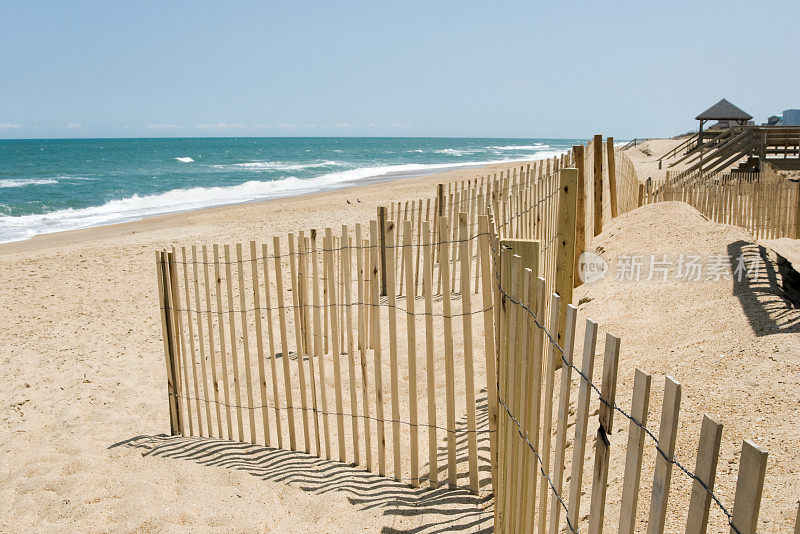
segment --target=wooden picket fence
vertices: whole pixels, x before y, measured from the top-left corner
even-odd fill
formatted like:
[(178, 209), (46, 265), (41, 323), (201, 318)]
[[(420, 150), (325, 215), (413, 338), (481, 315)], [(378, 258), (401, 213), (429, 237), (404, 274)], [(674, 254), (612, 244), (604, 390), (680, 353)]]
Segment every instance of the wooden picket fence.
[(752, 173), (736, 173), (668, 176), (662, 183), (655, 184), (650, 181), (643, 185), (643, 203), (667, 201), (681, 201), (691, 205), (708, 218), (716, 222), (744, 227), (758, 239), (771, 239), (783, 237), (800, 238), (800, 183), (787, 180), (771, 170)]
[[(590, 319), (586, 321), (581, 364), (574, 359), (578, 309), (570, 304), (562, 315), (559, 294), (551, 294), (549, 321), (544, 321), (547, 299), (544, 279), (537, 276), (536, 261), (531, 262), (531, 242), (516, 240), (500, 240), (498, 399), (500, 408), (497, 489), (495, 493), (495, 531), (500, 532), (531, 532), (556, 534), (562, 531), (599, 533), (610, 523), (619, 533), (665, 533), (671, 477), (675, 469), (692, 479), (693, 485), (684, 524), (686, 533), (706, 533), (712, 499), (723, 514), (732, 533), (756, 533), (768, 453), (750, 439), (743, 442), (733, 508), (729, 510), (713, 492), (723, 425), (707, 415), (703, 418), (694, 473), (674, 457), (682, 385), (667, 375), (658, 435), (647, 427), (651, 375), (636, 368), (633, 393), (630, 409), (621, 407), (616, 401), (617, 375), (621, 339), (607, 333), (599, 386), (595, 381), (595, 353), (599, 325)], [(621, 493), (607, 496), (609, 472), (622, 472), (622, 466), (612, 466), (610, 437), (615, 416), (627, 419), (628, 433)], [(638, 513), (645, 445), (657, 451), (647, 515)], [(590, 427), (596, 428), (593, 464), (584, 465)], [(619, 511), (616, 517), (606, 516), (611, 502)], [(554, 332), (562, 327), (566, 333), (560, 343)], [(591, 407), (593, 395), (597, 394), (596, 412)], [(669, 531), (675, 531), (675, 518)]]
[[(571, 304), (580, 254), (611, 219), (641, 204), (641, 189), (631, 162), (612, 143), (597, 136), (586, 146), (576, 146), (563, 156), (514, 167), (482, 178), (439, 184), (430, 197), (379, 207), (370, 224), (294, 232), (264, 243), (180, 246), (155, 252), (172, 435), (211, 437), (288, 449), (348, 463), (419, 486), (462, 488), (494, 498), (497, 531), (556, 532), (564, 526), (578, 532), (587, 431), (595, 419), (589, 410), (592, 389), (600, 394), (596, 463), (586, 481), (592, 480), (590, 532), (602, 528), (609, 454), (607, 439), (615, 411), (631, 421), (622, 505), (628, 533), (634, 530), (642, 451), (649, 435), (663, 459), (655, 468), (659, 491), (647, 525), (651, 532), (662, 532), (672, 466), (678, 401), (673, 387), (657, 439), (645, 426), (650, 376), (637, 371), (633, 407), (626, 411), (614, 403), (619, 340), (608, 335), (601, 388), (592, 382), (597, 324), (588, 320), (583, 363), (579, 371), (572, 361), (576, 310)], [(739, 484), (757, 484), (736, 497), (731, 520), (735, 532), (754, 531), (766, 453), (746, 441)], [(714, 443), (703, 439), (694, 476), (702, 491), (692, 495), (692, 525), (704, 524), (713, 495)], [(580, 378), (574, 442), (566, 440), (573, 369)], [(562, 494), (563, 474), (571, 467), (569, 495)], [(554, 393), (560, 368), (559, 395)]]

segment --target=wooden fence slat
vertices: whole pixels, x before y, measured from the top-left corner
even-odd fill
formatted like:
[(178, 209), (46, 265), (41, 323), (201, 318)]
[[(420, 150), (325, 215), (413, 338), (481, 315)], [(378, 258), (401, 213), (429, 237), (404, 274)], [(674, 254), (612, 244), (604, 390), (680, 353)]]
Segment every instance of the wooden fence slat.
[(732, 516), (731, 533), (748, 534), (755, 534), (757, 528), (759, 511), (763, 488), (768, 455), (767, 451), (751, 440), (745, 440), (742, 447)]
[(723, 425), (706, 414), (702, 423), (695, 470), (696, 478), (693, 482), (687, 518), (686, 534), (705, 534), (707, 530), (707, 525), (711, 496), (711, 492), (713, 492)]
[(162, 324), (162, 337), (164, 346), (167, 382), (167, 392), (170, 415), (170, 434), (174, 436), (180, 433), (178, 401), (175, 384), (174, 365), (174, 349), (172, 345), (172, 324), (171, 311), (168, 305), (169, 297), (169, 286), (166, 253), (162, 251), (156, 251), (158, 287)]
[(456, 245), (458, 226), (457, 220), (460, 201), (460, 193), (456, 190), (453, 194), (449, 210), (448, 225), (448, 235), (447, 239), (453, 243), (453, 247), (449, 247), (450, 257), (449, 267), (451, 278), (451, 283), (450, 288), (452, 294), (456, 291), (456, 277), (457, 273), (456, 264), (458, 258), (457, 254), (458, 248)]
[(259, 387), (261, 403), (262, 423), (265, 445), (269, 447), (271, 443), (269, 428), (269, 415), (266, 377), (264, 361), (264, 348), (262, 328), (262, 312), (259, 287), (260, 283), (258, 272), (257, 249), (255, 241), (250, 241), (250, 258), (254, 306), (255, 310), (254, 317), (255, 321), (256, 339), (257, 361), (259, 376)]
[(467, 212), (460, 212), (459, 217), (459, 228), (460, 250), (462, 321), (463, 345), (465, 376), (467, 427), (469, 482), (470, 491), (478, 493), (478, 466), (477, 443), (477, 429), (475, 395), (473, 351), (472, 340), (472, 316), (470, 282), (470, 248), (471, 239), (469, 235)]
[(447, 430), (448, 480), (451, 487), (455, 487), (457, 483), (457, 466), (456, 455), (454, 369), (451, 294), (450, 261), (449, 242), (451, 234), (449, 228), (449, 220), (445, 217), (441, 217), (439, 222), (440, 267), (442, 283), (443, 327), (445, 350), (445, 374), (446, 396)]
[(342, 271), (341, 276), (343, 280), (343, 298), (340, 299), (344, 308), (345, 327), (347, 344), (348, 375), (350, 394), (351, 431), (353, 438), (353, 452), (355, 464), (361, 464), (360, 449), (360, 436), (358, 420), (357, 382), (355, 368), (355, 350), (353, 334), (352, 299), (352, 272), (351, 268), (352, 254), (352, 240), (348, 234), (348, 226), (342, 225)]
[[(372, 454), (369, 397), (368, 372), (366, 353), (368, 341), (367, 329), (368, 331), (367, 319), (368, 315), (366, 306), (367, 298), (367, 289), (365, 283), (365, 275), (368, 266), (365, 261), (368, 257), (368, 243), (362, 239), (362, 229), (361, 224), (356, 224), (356, 247), (358, 287), (357, 297), (358, 301), (359, 339), (359, 352), (361, 376), (362, 400), (362, 409), (366, 466), (368, 471), (372, 471)], [(360, 253), (363, 248), (364, 254)]]
[[(529, 436), (536, 432), (529, 427), (526, 415), (531, 403), (531, 389), (527, 383), (527, 379), (531, 377), (530, 367), (531, 359), (538, 362), (538, 358), (530, 358), (531, 354), (527, 349), (532, 332), (531, 323), (533, 322), (531, 315), (523, 310), (517, 328), (519, 335), (517, 339), (517, 349), (514, 353), (515, 404), (513, 410), (518, 413), (522, 435)], [(515, 435), (515, 442), (510, 459), (511, 471), (510, 476), (513, 481), (514, 494), (511, 498), (514, 509), (510, 510), (508, 522), (518, 528), (527, 523), (525, 499), (526, 493), (525, 478), (530, 451), (525, 440)], [(534, 271), (529, 268), (523, 268), (523, 280), (521, 292), (518, 296), (520, 305), (532, 309), (535, 296), (535, 287)], [(530, 257), (522, 260), (522, 265), (531, 264)], [(538, 250), (530, 252), (538, 254)]]
[[(533, 368), (527, 372), (527, 386), (532, 398), (526, 407), (525, 415), (532, 445), (535, 451), (539, 452), (542, 390), (542, 380), (544, 369), (545, 354), (544, 331), (539, 325), (544, 325), (544, 317), (546, 306), (546, 280), (540, 276), (536, 280), (534, 293), (530, 300), (532, 309), (535, 310), (535, 319), (529, 322), (529, 337), (533, 342), (533, 347), (528, 356), (529, 367)], [(540, 472), (539, 457), (532, 453), (527, 455), (525, 464), (525, 472), (522, 482), (525, 489), (523, 507), (529, 511), (530, 520), (527, 524), (526, 533), (533, 533), (535, 524), (533, 520), (537, 507), (537, 495)], [(540, 249), (537, 254), (536, 266), (539, 264)]]
[[(560, 317), (565, 317), (567, 308), (572, 302), (574, 282), (576, 273), (574, 269), (576, 225), (577, 221), (577, 195), (578, 171), (574, 169), (560, 169), (559, 175), (558, 221), (557, 226), (558, 237), (555, 243), (557, 244), (555, 266), (555, 291), (560, 297), (561, 307), (559, 311)], [(566, 325), (562, 325), (557, 329), (551, 328), (551, 332), (558, 335), (558, 342), (562, 344)], [(561, 368), (561, 360), (560, 355), (556, 355), (557, 359), (553, 364), (555, 369)]]
[(252, 387), (252, 372), (251, 367), (247, 318), (246, 293), (245, 289), (242, 247), (241, 243), (237, 243), (236, 247), (237, 253), (237, 268), (239, 284), (238, 291), (240, 298), (240, 314), (242, 326), (242, 342), (245, 371), (246, 389), (248, 404), (247, 408), (250, 438), (250, 443), (256, 443), (255, 415), (254, 398)]
[(416, 338), (416, 323), (414, 277), (412, 266), (413, 249), (412, 245), (413, 241), (412, 220), (405, 220), (403, 227), (403, 262), (405, 266), (406, 294), (406, 319), (408, 364), (409, 402), (410, 443), (410, 468), (411, 484), (414, 488), (419, 486), (418, 414), (417, 397), (418, 392), (417, 383)]
[[(192, 251), (192, 262), (194, 294), (195, 298), (196, 317), (198, 337), (198, 344), (200, 353), (201, 373), (203, 385), (203, 398), (205, 406), (207, 428), (209, 436), (213, 436), (210, 395), (208, 389), (208, 377), (202, 321), (202, 317), (199, 284), (199, 274), (197, 258), (197, 248), (194, 244), (191, 249)], [(187, 300), (189, 298), (187, 292)]]
[(198, 433), (200, 437), (204, 436), (203, 426), (202, 422), (201, 395), (198, 385), (198, 380), (194, 329), (190, 307), (191, 301), (189, 286), (188, 265), (186, 247), (181, 248), (182, 257), (184, 288), (186, 304), (186, 318), (188, 327), (189, 347), (189, 353), (192, 370), (192, 383), (195, 392), (194, 397), (196, 409), (198, 428)]
[(238, 356), (237, 337), (235, 323), (235, 313), (233, 295), (233, 280), (231, 267), (232, 263), (230, 251), (230, 246), (226, 244), (224, 249), (228, 311), (228, 324), (230, 331), (230, 339), (231, 365), (233, 369), (233, 379), (236, 409), (236, 413), (238, 436), (240, 442), (244, 442), (244, 435), (241, 393), (241, 383)]
[(220, 354), (223, 388), (224, 403), (226, 411), (227, 435), (227, 440), (233, 440), (232, 415), (229, 393), (229, 389), (227, 363), (227, 359), (225, 347), (226, 343), (225, 339), (224, 314), (222, 300), (222, 279), (220, 271), (219, 256), (219, 248), (216, 243), (213, 247), (213, 253), (215, 269), (216, 289), (216, 299), (218, 318), (218, 323), (220, 346)]
[(209, 351), (213, 393), (214, 397), (215, 411), (217, 426), (217, 437), (223, 438), (223, 431), (221, 411), (221, 404), (219, 398), (219, 383), (217, 374), (216, 357), (216, 350), (214, 340), (213, 315), (211, 295), (211, 287), (209, 279), (209, 266), (207, 245), (202, 245), (202, 253), (204, 276), (204, 288), (207, 313), (207, 329), (209, 341)]
[(309, 424), (307, 391), (304, 367), (303, 362), (305, 353), (303, 328), (304, 320), (304, 315), (301, 291), (299, 284), (298, 266), (301, 258), (295, 246), (295, 237), (293, 233), (288, 233), (288, 242), (290, 275), (296, 349), (296, 356), (301, 407), (300, 407), (304, 444), (303, 451), (310, 454), (310, 429)]
[[(320, 299), (319, 259), (317, 245), (317, 231), (312, 229), (310, 235), (312, 272), (313, 332), (314, 356), (317, 362), (319, 377), (320, 398), (322, 415), (323, 432), (325, 447), (325, 458), (329, 460), (331, 456), (331, 449), (329, 415), (327, 396), (327, 377), (325, 359), (323, 348), (322, 317), (324, 304)], [(328, 294), (324, 290), (323, 295)]]
[(379, 233), (377, 221), (370, 221), (371, 278), (370, 282), (371, 288), (371, 320), (374, 364), (376, 415), (378, 456), (378, 471), (381, 476), (385, 475), (386, 464), (384, 414), (382, 372), (381, 351), (380, 322), (379, 265)]
[[(420, 262), (422, 251), (422, 215), (423, 211), (422, 206), (422, 199), (419, 199), (418, 208), (416, 239), (415, 271), (414, 284), (414, 297), (419, 294)], [(430, 208), (430, 197), (426, 201), (427, 205), (426, 220), (429, 220), (428, 216)]]
[(518, 295), (519, 279), (518, 264), (520, 256), (514, 256), (510, 248), (506, 248), (501, 244), (500, 249), (502, 300), (502, 316), (499, 322), (501, 326), (499, 338), (501, 344), (498, 365), (500, 371), (498, 396), (501, 402), (505, 403), (503, 416), (500, 420), (500, 429), (501, 437), (499, 444), (501, 449), (498, 454), (499, 463), (498, 468), (498, 491), (495, 497), (495, 528), (501, 532), (505, 531), (510, 520), (510, 494), (514, 491), (508, 473), (510, 468), (508, 458), (512, 433), (512, 421), (508, 412), (512, 404), (510, 398), (510, 347), (514, 347), (513, 339), (516, 333), (516, 320), (518, 308), (512, 303), (508, 295)]
[[(566, 438), (568, 423), (575, 335), (577, 316), (577, 308), (569, 303), (566, 308), (565, 323), (565, 331), (563, 351), (563, 357), (566, 364), (562, 365), (561, 371), (558, 414), (555, 452), (553, 470), (553, 490), (556, 495), (561, 495), (563, 485), (564, 461), (567, 446)], [(559, 534), (561, 505), (558, 499), (554, 498), (551, 503), (550, 512), (550, 534)]]
[(431, 243), (431, 224), (427, 219), (422, 225), (423, 253), (423, 282), (422, 291), (424, 298), (426, 345), (427, 410), (428, 420), (429, 468), (429, 483), (432, 488), (438, 484), (437, 439), (436, 396), (436, 385), (434, 363), (434, 342), (432, 297), (433, 291), (433, 253)]
[(618, 534), (631, 534), (635, 531), (636, 521), (636, 515), (639, 493), (643, 449), (645, 436), (644, 427), (647, 421), (650, 393), (651, 375), (637, 368), (635, 372), (631, 413), (632, 418), (629, 425), (629, 431), (627, 443), (625, 468), (622, 492), (621, 511)]
[(399, 394), (397, 332), (396, 307), (396, 299), (397, 291), (395, 278), (397, 271), (395, 237), (396, 233), (395, 222), (391, 220), (386, 222), (386, 239), (385, 243), (386, 255), (386, 271), (383, 276), (386, 282), (389, 340), (390, 370), (390, 386), (392, 421), (393, 471), (395, 480), (401, 480), (402, 476), (401, 459)]
[(510, 427), (512, 440), (510, 444), (511, 450), (507, 459), (509, 468), (506, 470), (509, 489), (505, 496), (507, 509), (505, 523), (513, 528), (526, 523), (525, 512), (523, 505), (525, 493), (523, 461), (526, 455), (524, 435), (530, 433), (524, 419), (525, 408), (529, 403), (529, 391), (525, 387), (526, 368), (525, 364), (531, 317), (522, 307), (530, 307), (530, 298), (533, 294), (533, 272), (524, 266), (530, 260), (516, 254), (511, 262), (518, 261), (522, 270), (519, 276), (522, 282), (518, 292), (513, 295), (519, 303), (515, 305), (517, 316), (516, 330), (518, 333), (513, 344), (509, 344), (508, 368), (510, 372), (510, 386), (507, 400), (510, 410), (519, 421), (519, 426), (515, 425)]
[(273, 244), (277, 301), (281, 342), (281, 355), (285, 394), (286, 406), (286, 413), (290, 442), (290, 448), (293, 452), (297, 450), (296, 442), (294, 408), (292, 395), (291, 376), (289, 362), (290, 361), (288, 344), (284, 294), (280, 247), (280, 241), (278, 237), (274, 235)]
[(602, 146), (602, 135), (594, 135), (592, 142), (593, 170), (593, 209), (594, 231), (593, 235), (596, 236), (602, 232), (603, 224), (602, 216), (603, 196), (602, 161), (603, 161)]
[[(173, 331), (177, 336), (175, 344), (176, 350), (176, 360), (179, 364), (176, 383), (178, 387), (177, 394), (179, 401), (179, 406), (186, 409), (186, 419), (181, 415), (180, 421), (182, 426), (180, 434), (185, 435), (185, 422), (188, 421), (190, 437), (194, 435), (190, 388), (188, 374), (187, 351), (183, 328), (183, 322), (182, 315), (183, 309), (181, 302), (177, 269), (177, 253), (174, 246), (169, 257), (169, 264), (173, 315), (175, 326)], [(183, 376), (182, 384), (180, 371), (181, 367)]]
[(487, 215), (480, 215), (478, 219), (479, 251), (481, 271), (481, 282), (483, 301), (484, 346), (485, 350), (487, 385), (488, 424), (490, 443), (490, 462), (492, 477), (492, 487), (496, 496), (497, 486), (497, 430), (498, 426), (497, 387), (496, 347), (494, 334), (493, 297), (492, 266), (490, 257), (489, 228), (489, 220)]
[(595, 443), (595, 461), (593, 473), (592, 489), (589, 518), (589, 533), (598, 534), (602, 532), (605, 506), (610, 453), (610, 442), (607, 437), (612, 433), (616, 385), (620, 339), (607, 333), (606, 337), (601, 392), (601, 403), (599, 409), (599, 422), (597, 436)]
[(272, 394), (275, 416), (275, 423), (278, 448), (283, 448), (283, 442), (280, 401), (277, 373), (275, 342), (271, 297), (268, 254), (268, 247), (266, 243), (262, 243), (262, 265), (264, 276), (264, 283), (265, 291), (264, 296), (265, 300), (269, 349), (269, 354), (271, 377)]
[[(575, 274), (579, 273), (579, 259), (586, 249), (586, 189), (584, 157), (584, 147), (581, 145), (574, 145), (572, 149), (575, 159), (575, 166), (577, 170), (576, 205), (576, 224), (575, 241), (574, 262), (573, 271)], [(575, 288), (582, 283), (578, 276), (573, 276)]]
[(610, 213), (613, 220), (618, 217), (618, 196), (616, 176), (616, 167), (614, 143), (613, 137), (607, 137), (606, 142), (608, 171), (609, 193), (609, 199)]
[(313, 319), (313, 307), (309, 301), (308, 284), (310, 273), (310, 238), (305, 238), (302, 230), (298, 242), (298, 271), (299, 299), (302, 303), (303, 327), (305, 334), (303, 341), (305, 357), (308, 359), (309, 379), (314, 427), (315, 449), (318, 457), (322, 457), (322, 447), (320, 431), (320, 413), (319, 401), (317, 393), (315, 360), (318, 366), (319, 358), (316, 353), (316, 348), (314, 340)]
[[(555, 368), (556, 359), (561, 355), (556, 349), (555, 341), (548, 337), (544, 340), (548, 347), (547, 356), (544, 362), (543, 368), (545, 387), (543, 399), (542, 442), (540, 455), (543, 468), (548, 477), (552, 477), (550, 460), (552, 433), (552, 414)], [(540, 482), (539, 499), (538, 533), (542, 534), (546, 531), (547, 519), (547, 506), (550, 489), (547, 480), (543, 477)], [(551, 335), (560, 330), (561, 297), (556, 293), (552, 293), (550, 300), (550, 321), (548, 325)]]
[(333, 360), (335, 403), (337, 425), (338, 455), (340, 462), (346, 462), (344, 424), (343, 399), (341, 381), (341, 370), (338, 323), (338, 305), (336, 293), (336, 281), (334, 261), (332, 232), (330, 228), (326, 228), (326, 234), (323, 242), (324, 254), (324, 260), (327, 266), (327, 276), (326, 283), (328, 290), (328, 304), (331, 311), (330, 318), (331, 351)]
[(648, 534), (662, 534), (664, 530), (669, 493), (676, 438), (679, 415), (681, 391), (681, 385), (668, 375), (666, 379), (658, 443), (660, 453), (656, 457), (656, 461), (647, 529)]

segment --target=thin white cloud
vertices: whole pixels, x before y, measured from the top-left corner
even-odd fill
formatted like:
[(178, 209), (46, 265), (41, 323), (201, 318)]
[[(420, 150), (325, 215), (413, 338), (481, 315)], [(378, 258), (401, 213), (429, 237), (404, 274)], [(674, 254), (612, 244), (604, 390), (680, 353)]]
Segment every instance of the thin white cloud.
[(179, 126), (172, 124), (151, 124), (146, 127), (151, 130), (172, 130), (180, 128)]
[(67, 130), (68, 129), (81, 129), (83, 128), (82, 124), (78, 123), (70, 123), (66, 125)]
[(18, 124), (14, 123), (0, 123), (0, 129), (14, 129), (21, 128), (22, 126)]
[(229, 123), (220, 122), (216, 123), (210, 123), (198, 124), (195, 128), (202, 129), (245, 129), (248, 127), (246, 125), (239, 123)]

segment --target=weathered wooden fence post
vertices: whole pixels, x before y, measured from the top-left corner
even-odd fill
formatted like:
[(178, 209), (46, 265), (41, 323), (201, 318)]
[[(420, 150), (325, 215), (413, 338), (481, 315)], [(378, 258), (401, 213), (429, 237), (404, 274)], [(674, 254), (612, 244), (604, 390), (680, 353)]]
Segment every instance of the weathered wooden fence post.
[[(586, 189), (585, 178), (584, 147), (576, 144), (573, 148), (574, 163), (577, 170), (576, 205), (576, 220), (574, 262), (573, 271), (575, 273), (579, 272), (579, 261), (586, 248)], [(578, 277), (574, 277), (574, 287), (580, 286), (581, 282)]]
[(650, 395), (651, 375), (644, 372), (637, 368), (635, 373), (631, 415), (627, 445), (624, 478), (623, 483), (619, 527), (619, 534), (633, 534), (635, 530), (637, 508), (639, 492), (643, 450), (645, 433), (643, 427), (647, 421)]
[[(561, 297), (560, 302), (561, 308), (559, 316), (566, 317), (567, 305), (572, 303), (573, 290), (575, 283), (575, 242), (577, 215), (577, 206), (578, 174), (577, 169), (572, 168), (559, 170), (559, 186), (558, 231), (556, 259), (556, 273), (555, 292)], [(565, 322), (562, 322), (558, 332), (558, 344), (563, 344)], [(553, 362), (556, 368), (560, 368), (560, 357), (557, 362)]]
[(612, 431), (617, 378), (620, 339), (608, 333), (606, 339), (602, 377), (601, 402), (599, 409), (599, 422), (595, 447), (595, 454), (589, 518), (589, 534), (598, 534), (602, 532), (605, 509), (607, 485), (610, 457), (610, 442), (608, 438)]
[(648, 534), (662, 534), (664, 530), (669, 493), (676, 438), (681, 395), (681, 385), (667, 375), (665, 386), (658, 443), (658, 447), (662, 454), (656, 456), (655, 472), (652, 489), (651, 500), (647, 530)]
[(377, 209), (377, 218), (379, 238), (380, 260), (380, 271), (381, 275), (380, 296), (387, 296), (386, 268), (386, 206), (379, 206)]
[[(514, 525), (514, 516), (513, 511), (517, 502), (514, 497), (518, 495), (523, 486), (523, 481), (514, 475), (517, 466), (512, 462), (513, 455), (518, 449), (516, 425), (505, 412), (506, 408), (519, 420), (523, 420), (520, 399), (521, 389), (514, 386), (520, 379), (522, 372), (519, 366), (519, 356), (527, 348), (518, 346), (518, 332), (525, 316), (521, 306), (527, 299), (522, 290), (522, 273), (526, 268), (535, 276), (539, 273), (540, 253), (540, 241), (509, 239), (500, 241), (500, 272), (502, 279), (502, 312), (500, 316), (501, 326), (499, 340), (500, 348), (498, 364), (498, 397), (505, 403), (504, 414), (500, 419), (500, 429), (498, 441), (498, 484), (495, 490), (495, 523), (497, 532), (503, 532)], [(530, 401), (538, 404), (538, 399)]]
[(703, 420), (701, 430), (695, 470), (696, 478), (693, 483), (687, 517), (686, 534), (705, 534), (707, 529), (707, 523), (711, 498), (711, 492), (713, 492), (723, 425), (706, 415)]
[(498, 416), (497, 395), (497, 369), (493, 307), (498, 304), (493, 302), (493, 292), (494, 286), (491, 269), (493, 263), (490, 257), (489, 216), (480, 214), (478, 218), (479, 253), (481, 260), (481, 281), (483, 301), (483, 313), (487, 385), (488, 423), (490, 434), (490, 461), (492, 477), (492, 487), (496, 496), (497, 480), (497, 420)]
[(745, 440), (742, 446), (734, 505), (732, 512), (732, 533), (749, 534), (756, 534), (758, 518), (768, 456), (768, 452), (750, 440)]
[(603, 191), (602, 168), (603, 153), (602, 144), (602, 135), (594, 135), (592, 144), (593, 164), (593, 207), (594, 229), (593, 237), (601, 233), (603, 224), (602, 218), (603, 212)]
[(169, 271), (167, 267), (167, 253), (163, 251), (157, 251), (156, 256), (158, 280), (158, 289), (162, 323), (162, 337), (164, 346), (167, 377), (167, 390), (170, 419), (170, 429), (171, 435), (180, 435), (180, 413), (175, 382), (177, 360), (174, 348), (174, 341), (172, 329), (173, 321), (171, 309), (169, 303), (171, 299), (169, 291), (171, 284), (169, 280)]
[(616, 180), (616, 169), (615, 160), (614, 141), (613, 137), (607, 137), (607, 147), (608, 177), (610, 200), (610, 208), (612, 220), (618, 216), (618, 195)]

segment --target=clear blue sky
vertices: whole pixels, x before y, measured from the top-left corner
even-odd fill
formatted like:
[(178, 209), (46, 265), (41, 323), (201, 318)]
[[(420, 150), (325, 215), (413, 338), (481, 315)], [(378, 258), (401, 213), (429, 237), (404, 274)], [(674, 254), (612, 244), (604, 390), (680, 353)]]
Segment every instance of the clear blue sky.
[(724, 96), (760, 120), (783, 109), (800, 107), (800, 71), (798, 64), (800, 2), (693, 1), (689, 2), (481, 2), (463, 1), (265, 2), (211, 1), (175, 2), (69, 1), (47, 2), (2, 0), (0, 22), (0, 138), (52, 137), (269, 136), (281, 135), (586, 137), (596, 132), (623, 138), (674, 134), (697, 126), (692, 117)]

